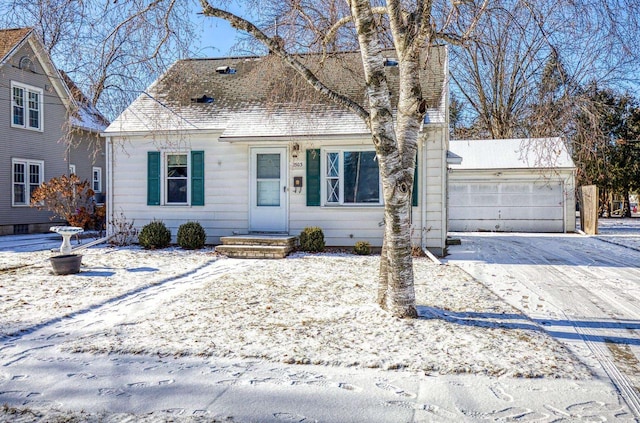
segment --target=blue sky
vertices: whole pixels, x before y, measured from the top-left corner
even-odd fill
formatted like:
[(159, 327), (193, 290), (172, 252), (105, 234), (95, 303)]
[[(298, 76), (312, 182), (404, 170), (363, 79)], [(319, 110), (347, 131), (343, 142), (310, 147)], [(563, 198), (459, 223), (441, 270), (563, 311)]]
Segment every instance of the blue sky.
[[(201, 38), (199, 43), (200, 57), (226, 57), (238, 54), (230, 52), (231, 47), (236, 43), (238, 36), (242, 33), (232, 28), (227, 21), (218, 18), (206, 17), (200, 14), (196, 14), (193, 20), (196, 28), (201, 30)], [(239, 6), (233, 4), (227, 10), (238, 15), (241, 11)]]

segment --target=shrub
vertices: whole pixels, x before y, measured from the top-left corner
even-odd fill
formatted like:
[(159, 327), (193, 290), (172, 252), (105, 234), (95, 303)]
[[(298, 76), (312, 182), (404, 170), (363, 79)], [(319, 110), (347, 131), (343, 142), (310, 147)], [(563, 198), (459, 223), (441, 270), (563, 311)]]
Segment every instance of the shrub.
[(93, 197), (95, 193), (91, 188), (90, 183), (86, 180), (82, 181), (74, 174), (69, 176), (63, 175), (57, 178), (53, 178), (42, 184), (32, 192), (31, 207), (35, 207), (39, 210), (46, 210), (51, 211), (54, 215), (52, 219), (56, 217), (63, 218), (72, 226), (76, 226), (87, 229), (93, 218), (95, 202)]
[(110, 224), (112, 228), (113, 235), (110, 239), (110, 243), (114, 245), (121, 246), (130, 245), (133, 241), (138, 232), (134, 225), (135, 221), (128, 221), (121, 211), (119, 217), (114, 217)]
[(371, 253), (371, 246), (369, 242), (363, 241), (359, 241), (355, 243), (354, 248), (354, 252), (358, 255), (370, 255)]
[(309, 252), (319, 252), (323, 251), (325, 247), (324, 236), (322, 229), (318, 227), (306, 227), (301, 233), (299, 238), (301, 250)]
[(163, 222), (154, 220), (142, 228), (138, 236), (138, 239), (141, 246), (146, 249), (151, 249), (164, 248), (168, 246), (171, 240), (171, 233)]
[(185, 249), (199, 249), (205, 246), (206, 235), (205, 231), (199, 222), (187, 222), (180, 226), (177, 233), (177, 242), (179, 246)]

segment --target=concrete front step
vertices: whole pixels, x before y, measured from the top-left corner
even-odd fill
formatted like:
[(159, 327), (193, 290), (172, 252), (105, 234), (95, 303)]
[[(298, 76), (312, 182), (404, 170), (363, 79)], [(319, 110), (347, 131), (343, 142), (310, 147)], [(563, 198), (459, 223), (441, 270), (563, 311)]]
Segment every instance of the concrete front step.
[(232, 258), (252, 258), (257, 259), (268, 258), (276, 259), (285, 258), (291, 250), (286, 246), (240, 245), (217, 245), (214, 251)]
[(229, 257), (234, 258), (283, 258), (296, 248), (297, 241), (297, 237), (285, 235), (239, 235), (241, 236), (221, 237), (222, 245), (216, 246), (216, 251)]
[(295, 248), (297, 239), (295, 236), (283, 235), (240, 235), (234, 236), (222, 237), (220, 238), (223, 245), (263, 245), (267, 246), (271, 245), (288, 246)]

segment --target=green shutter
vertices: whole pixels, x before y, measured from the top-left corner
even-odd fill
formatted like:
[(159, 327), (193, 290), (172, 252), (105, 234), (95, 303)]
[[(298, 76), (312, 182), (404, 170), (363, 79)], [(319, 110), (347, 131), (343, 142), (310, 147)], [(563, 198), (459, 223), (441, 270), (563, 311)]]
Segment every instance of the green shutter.
[(321, 188), (320, 155), (320, 149), (308, 149), (306, 152), (306, 166), (307, 186), (306, 190), (307, 196), (307, 206), (320, 206), (321, 202), (320, 194)]
[(191, 151), (191, 206), (202, 206), (205, 204), (204, 181), (204, 151)]
[(414, 180), (412, 192), (412, 206), (417, 207), (418, 205), (418, 158), (416, 157), (414, 173)]
[(147, 205), (160, 205), (160, 173), (161, 165), (160, 152), (154, 151), (148, 152), (147, 169)]

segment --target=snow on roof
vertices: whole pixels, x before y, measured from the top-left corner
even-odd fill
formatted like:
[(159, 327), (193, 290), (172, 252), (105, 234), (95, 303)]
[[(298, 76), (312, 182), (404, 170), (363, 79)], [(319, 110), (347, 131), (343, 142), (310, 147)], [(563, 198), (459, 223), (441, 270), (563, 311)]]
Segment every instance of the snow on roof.
[(450, 151), (462, 157), (462, 164), (452, 165), (452, 169), (508, 169), (573, 168), (574, 164), (564, 142), (561, 138), (530, 138), (528, 139), (500, 139), (478, 140), (450, 140)]
[(60, 69), (59, 72), (71, 95), (76, 107), (71, 113), (70, 120), (72, 126), (93, 132), (101, 132), (108, 126), (109, 122), (90, 101), (70, 77), (67, 73)]
[[(193, 130), (224, 130), (223, 137), (238, 138), (274, 136), (370, 133), (368, 129), (355, 114), (332, 102), (316, 92), (311, 86), (277, 57), (270, 55), (259, 57), (244, 57), (209, 59), (190, 59), (178, 61), (135, 100), (104, 132), (111, 133), (140, 131)], [(359, 52), (341, 52), (322, 57), (313, 54), (301, 55), (296, 57), (312, 70), (329, 88), (361, 104), (367, 104), (361, 57)], [(431, 49), (428, 62), (423, 71), (423, 94), (426, 100), (431, 123), (438, 123), (445, 93), (446, 77), (446, 47), (435, 46)], [(392, 106), (396, 106), (398, 95), (398, 67), (385, 67), (392, 98)]]

